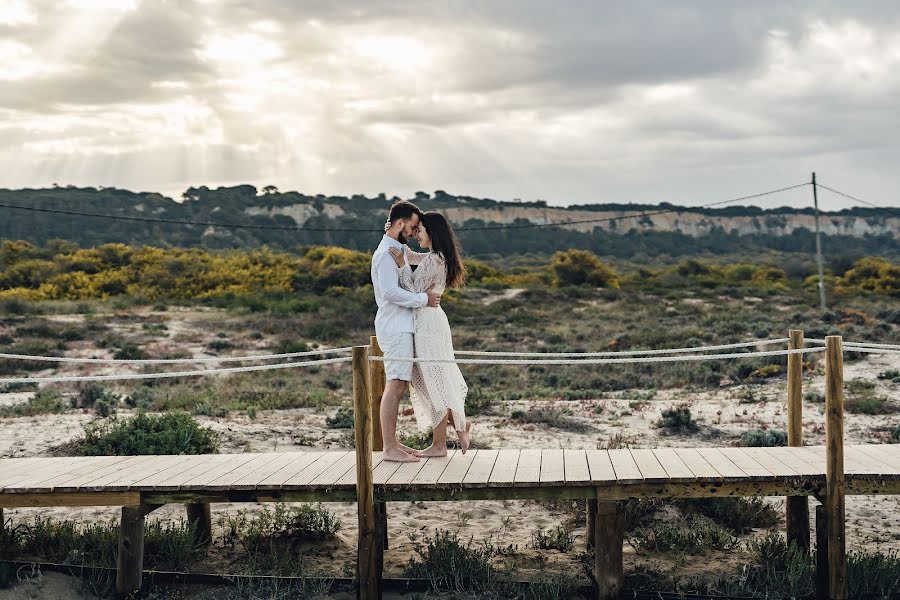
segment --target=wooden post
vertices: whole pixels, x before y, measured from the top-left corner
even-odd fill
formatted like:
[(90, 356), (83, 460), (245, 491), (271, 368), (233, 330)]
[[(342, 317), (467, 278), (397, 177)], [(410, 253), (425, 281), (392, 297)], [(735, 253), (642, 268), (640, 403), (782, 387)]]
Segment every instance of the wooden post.
[(144, 545), (144, 518), (145, 512), (139, 507), (127, 506), (122, 508), (122, 514), (119, 533), (117, 561), (116, 592), (121, 598), (137, 592), (141, 589)]
[(211, 508), (209, 503), (191, 503), (186, 505), (188, 523), (194, 524), (195, 528), (195, 540), (199, 545), (207, 546), (211, 545), (212, 537)]
[(587, 550), (594, 548), (594, 544), (597, 510), (597, 500), (593, 499), (588, 499), (586, 502), (586, 530), (585, 534)]
[(594, 571), (597, 591), (596, 596), (597, 600), (610, 600), (619, 597), (624, 582), (623, 559), (624, 515), (618, 502), (604, 501), (598, 501), (594, 534), (594, 550), (595, 560)]
[(827, 515), (824, 505), (819, 504), (815, 508), (816, 548), (815, 600), (829, 600), (828, 542)]
[[(798, 447), (803, 445), (802, 428), (802, 360), (803, 354), (788, 354), (787, 365), (788, 388), (787, 393), (787, 446)], [(808, 553), (810, 549), (810, 539), (808, 501), (807, 496), (788, 496), (786, 500), (786, 512), (787, 542), (794, 544)], [(804, 345), (804, 336), (802, 330), (789, 330), (789, 350), (802, 349)]]
[[(382, 396), (384, 392), (386, 383), (384, 365), (384, 361), (371, 361), (370, 376), (371, 376), (370, 385), (372, 426), (373, 434), (373, 443), (372, 450), (378, 452), (383, 450), (383, 439), (381, 426), (380, 413)], [(370, 336), (371, 352), (371, 356), (384, 356), (382, 351), (378, 343), (376, 336)]]
[[(373, 451), (378, 452), (383, 451), (383, 440), (380, 416), (381, 402), (386, 384), (384, 361), (370, 361), (370, 401), (373, 429)], [(382, 540), (383, 551), (389, 549), (387, 530), (387, 502), (381, 502), (376, 505), (377, 525), (378, 533)], [(370, 336), (371, 356), (384, 356), (375, 336)]]
[(844, 465), (843, 454), (843, 377), (842, 338), (838, 336), (827, 336), (825, 353), (826, 453), (826, 485), (825, 508), (827, 515), (827, 524), (829, 579), (829, 597), (834, 600), (845, 600), (848, 594), (845, 537)]
[(367, 346), (355, 346), (352, 350), (352, 359), (357, 485), (358, 519), (359, 530), (358, 537), (357, 575), (358, 579), (357, 597), (361, 600), (381, 600), (381, 574), (377, 569), (379, 546), (376, 534), (376, 522), (374, 500), (374, 486), (372, 462), (372, 417), (370, 412), (369, 381), (369, 354)]

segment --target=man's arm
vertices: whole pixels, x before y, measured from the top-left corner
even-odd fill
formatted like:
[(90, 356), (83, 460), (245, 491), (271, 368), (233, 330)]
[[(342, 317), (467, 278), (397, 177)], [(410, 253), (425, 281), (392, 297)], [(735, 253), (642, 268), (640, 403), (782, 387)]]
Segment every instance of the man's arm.
[(408, 308), (420, 308), (428, 304), (428, 295), (424, 293), (415, 293), (405, 290), (399, 286), (398, 269), (393, 259), (389, 254), (385, 252), (376, 263), (375, 272), (384, 297), (387, 301)]

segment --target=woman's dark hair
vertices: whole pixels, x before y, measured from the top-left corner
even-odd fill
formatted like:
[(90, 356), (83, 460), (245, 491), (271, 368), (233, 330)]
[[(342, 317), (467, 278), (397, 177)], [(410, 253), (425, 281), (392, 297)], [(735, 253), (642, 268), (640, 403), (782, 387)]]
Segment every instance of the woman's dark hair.
[(462, 261), (462, 251), (458, 240), (445, 217), (437, 212), (429, 211), (420, 216), (420, 226), (424, 226), (431, 240), (432, 246), (431, 250), (442, 255), (446, 263), (447, 271), (447, 277), (446, 284), (448, 288), (458, 288), (465, 285), (467, 274), (465, 267)]

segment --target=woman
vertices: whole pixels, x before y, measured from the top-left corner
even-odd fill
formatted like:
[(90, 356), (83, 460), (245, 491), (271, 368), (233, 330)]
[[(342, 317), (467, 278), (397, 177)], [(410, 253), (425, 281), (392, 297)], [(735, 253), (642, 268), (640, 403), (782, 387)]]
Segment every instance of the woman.
[[(417, 454), (424, 457), (447, 455), (447, 426), (452, 423), (459, 438), (461, 451), (464, 455), (468, 449), (471, 424), (466, 418), (464, 408), (468, 388), (456, 363), (416, 362), (414, 366), (410, 388), (410, 395), (420, 429), (433, 428), (433, 445)], [(414, 292), (434, 291), (441, 294), (446, 288), (459, 288), (465, 284), (466, 271), (461, 259), (461, 250), (457, 239), (445, 217), (439, 213), (431, 211), (422, 215), (416, 236), (420, 246), (430, 251), (418, 254), (406, 247), (403, 252), (393, 247), (390, 251), (401, 271), (400, 286)], [(423, 359), (454, 359), (451, 331), (447, 317), (440, 307), (415, 308), (416, 328), (414, 337), (415, 357)], [(410, 264), (418, 266), (414, 272)]]

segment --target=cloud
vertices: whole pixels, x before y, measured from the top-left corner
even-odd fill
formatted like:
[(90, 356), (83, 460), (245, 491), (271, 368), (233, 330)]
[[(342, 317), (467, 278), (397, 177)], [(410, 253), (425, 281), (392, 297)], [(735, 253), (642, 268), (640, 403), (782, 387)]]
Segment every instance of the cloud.
[(828, 169), (830, 180), (877, 202), (891, 199), (893, 165), (900, 159), (900, 146), (884, 133), (900, 126), (895, 100), (900, 88), (900, 8), (891, 2), (759, 2), (739, 5), (708, 0), (686, 3), (649, 0), (618, 4), (524, 0), (475, 4), (365, 1), (291, 3), (278, 0), (165, 3), (134, 0), (80, 0), (66, 3), (0, 0), (0, 159), (15, 167), (0, 172), (0, 186), (41, 186), (52, 182), (166, 189), (241, 181), (315, 193), (407, 193), (437, 189), (463, 194), (546, 199), (555, 204), (615, 201), (700, 203), (803, 181), (811, 170)]

